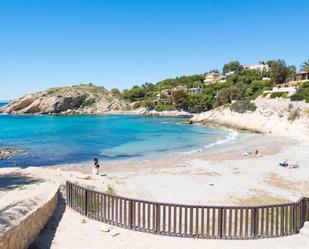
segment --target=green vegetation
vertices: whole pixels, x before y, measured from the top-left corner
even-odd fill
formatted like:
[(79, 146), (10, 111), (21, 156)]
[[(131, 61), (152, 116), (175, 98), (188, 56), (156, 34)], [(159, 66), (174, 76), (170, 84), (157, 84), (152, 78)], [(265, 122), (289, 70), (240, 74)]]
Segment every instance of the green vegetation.
[(106, 193), (110, 195), (116, 195), (117, 191), (114, 189), (112, 185), (109, 185), (108, 184)]
[(237, 61), (233, 61), (229, 62), (230, 63), (224, 65), (223, 70), (223, 74), (225, 74), (233, 71), (234, 72), (236, 73), (242, 70), (243, 70), (243, 66)]
[[(134, 85), (131, 89), (123, 91), (122, 96), (125, 99), (134, 103), (133, 108), (144, 107), (157, 110), (157, 111), (170, 110), (183, 110), (194, 113), (206, 111), (232, 102), (232, 100), (238, 100), (253, 99), (262, 94), (264, 90), (272, 89), (273, 84), (272, 81), (263, 81), (262, 77), (268, 77), (269, 73), (252, 70), (244, 70), (238, 61), (234, 61), (224, 65), (224, 71), (227, 72), (234, 71), (235, 74), (227, 78), (226, 83), (210, 84), (204, 84), (205, 75), (201, 74), (185, 76), (162, 80), (155, 84), (150, 83), (146, 83), (141, 86)], [(202, 88), (202, 93), (192, 94), (186, 92), (188, 88)]]
[(304, 62), (301, 66), (301, 70), (305, 72), (309, 72), (309, 58), (308, 60)]
[(156, 105), (155, 106), (155, 110), (158, 111), (171, 111), (176, 110), (175, 106), (171, 105), (162, 104), (158, 104)]
[[(266, 90), (271, 90), (275, 84), (280, 84), (289, 80), (296, 72), (295, 66), (287, 65), (284, 60), (269, 60), (268, 62), (259, 62), (270, 67), (269, 71), (252, 70), (246, 69), (237, 61), (232, 61), (224, 65), (222, 71), (224, 75), (231, 72), (235, 73), (227, 76), (226, 81), (214, 84), (204, 84), (205, 74), (198, 74), (166, 79), (153, 84), (148, 82), (140, 86), (135, 85), (130, 89), (124, 90), (121, 94), (122, 98), (134, 103), (133, 108), (144, 107), (160, 111), (167, 110), (183, 110), (194, 113), (206, 111), (220, 106), (232, 103), (232, 101), (245, 101), (240, 104), (248, 103), (249, 100), (253, 100), (261, 95), (266, 96), (263, 92)], [(302, 87), (297, 91), (296, 95), (290, 99), (294, 100), (304, 99), (309, 102), (307, 85)], [(273, 93), (270, 98), (282, 97), (287, 98), (287, 93)], [(199, 88), (203, 90), (198, 93), (191, 94), (186, 90), (191, 88)], [(309, 61), (303, 64), (303, 68), (306, 69), (309, 63)], [(272, 80), (263, 80), (264, 77), (270, 78)], [(220, 72), (216, 69), (208, 72)], [(114, 94), (119, 94), (117, 90), (113, 90)]]
[(254, 103), (250, 102), (250, 100), (240, 100), (235, 102), (230, 105), (230, 110), (236, 112), (240, 113), (244, 113), (248, 111), (250, 111), (254, 112), (256, 109), (257, 108)]
[(92, 83), (87, 83), (89, 84), (85, 84), (75, 85), (71, 87), (57, 87), (48, 89), (46, 93), (47, 95), (58, 96), (56, 95), (61, 95), (69, 93), (87, 93), (96, 96), (104, 94), (105, 95), (109, 92), (103, 87), (97, 86)]
[(271, 92), (270, 98), (281, 98), (279, 97), (287, 98), (288, 96), (288, 92), (273, 92), (272, 94)]
[(291, 96), (291, 100), (294, 101), (300, 101), (305, 100), (308, 104), (309, 102), (309, 82), (306, 82), (302, 84), (297, 90), (295, 94)]
[(97, 100), (93, 97), (90, 97), (86, 99), (85, 100), (83, 103), (84, 106), (92, 106), (96, 101)]
[(269, 65), (271, 69), (269, 76), (271, 77), (274, 82), (274, 83), (279, 84), (284, 83), (288, 78), (292, 76), (296, 73), (296, 69), (295, 66), (287, 66), (284, 60), (271, 60), (267, 62), (267, 65)]

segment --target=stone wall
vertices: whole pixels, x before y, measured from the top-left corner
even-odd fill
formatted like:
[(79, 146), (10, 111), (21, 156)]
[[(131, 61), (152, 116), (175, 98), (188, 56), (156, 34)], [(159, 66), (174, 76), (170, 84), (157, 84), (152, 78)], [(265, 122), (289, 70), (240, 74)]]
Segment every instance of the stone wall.
[(45, 201), (29, 212), (18, 220), (14, 220), (14, 222), (10, 222), (10, 219), (15, 219), (14, 215), (10, 216), (10, 214), (14, 214), (14, 211), (18, 210), (21, 211), (22, 207), (15, 206), (6, 210), (2, 213), (0, 218), (0, 222), (5, 222), (9, 224), (6, 228), (0, 235), (0, 249), (27, 249), (30, 245), (35, 239), (47, 222), (55, 210), (58, 202), (59, 188), (57, 185), (53, 190), (45, 200)]

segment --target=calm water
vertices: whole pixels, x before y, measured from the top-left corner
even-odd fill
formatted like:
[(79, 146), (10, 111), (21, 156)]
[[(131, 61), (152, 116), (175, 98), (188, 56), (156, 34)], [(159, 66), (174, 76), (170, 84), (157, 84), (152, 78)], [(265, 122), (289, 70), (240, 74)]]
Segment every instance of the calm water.
[(162, 153), (186, 153), (203, 148), (204, 149), (227, 142), (232, 139), (235, 134), (226, 130), (178, 124), (183, 119), (167, 118), (155, 118), (124, 115), (84, 116), (22, 116), (0, 115), (0, 147), (18, 148), (27, 152), (12, 158), (0, 161), (0, 166), (12, 166), (14, 162), (22, 166), (26, 166), (49, 165), (63, 163), (72, 163), (92, 160), (92, 158), (97, 157), (103, 160), (110, 160), (130, 158), (150, 157)]

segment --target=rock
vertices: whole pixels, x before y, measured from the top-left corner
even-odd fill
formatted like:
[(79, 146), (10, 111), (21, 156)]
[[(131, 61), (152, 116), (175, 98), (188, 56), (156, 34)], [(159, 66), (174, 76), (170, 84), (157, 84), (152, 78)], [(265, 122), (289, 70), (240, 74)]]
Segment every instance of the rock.
[(71, 87), (53, 88), (32, 94), (27, 95), (15, 101), (4, 107), (0, 108), (0, 112), (12, 114), (61, 114), (65, 115), (82, 114), (101, 114), (115, 110), (124, 110), (128, 107), (125, 101), (114, 96), (108, 91), (102, 87), (96, 86), (90, 83), (91, 84), (83, 84)]
[(0, 160), (2, 160), (10, 157), (18, 153), (21, 153), (25, 151), (18, 149), (3, 148), (1, 149), (0, 147)]
[(120, 232), (116, 230), (113, 229), (111, 232), (111, 236), (114, 237), (115, 237), (120, 235)]

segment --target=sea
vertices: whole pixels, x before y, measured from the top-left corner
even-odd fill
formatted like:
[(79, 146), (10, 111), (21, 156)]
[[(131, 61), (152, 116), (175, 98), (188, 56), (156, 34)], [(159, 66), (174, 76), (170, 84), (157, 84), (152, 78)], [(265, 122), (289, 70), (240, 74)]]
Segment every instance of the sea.
[(183, 118), (152, 117), (146, 117), (134, 115), (91, 115), (69, 116), (25, 115), (15, 115), (1, 114), (0, 119), (0, 149), (7, 148), (20, 150), (20, 152), (11, 157), (0, 160), (0, 167), (20, 166), (20, 167), (53, 165), (62, 164), (88, 162), (95, 158), (102, 160), (117, 160), (121, 159), (136, 160), (151, 158), (168, 154), (187, 154), (227, 145), (236, 140), (239, 134), (231, 130), (192, 125), (182, 124)]

